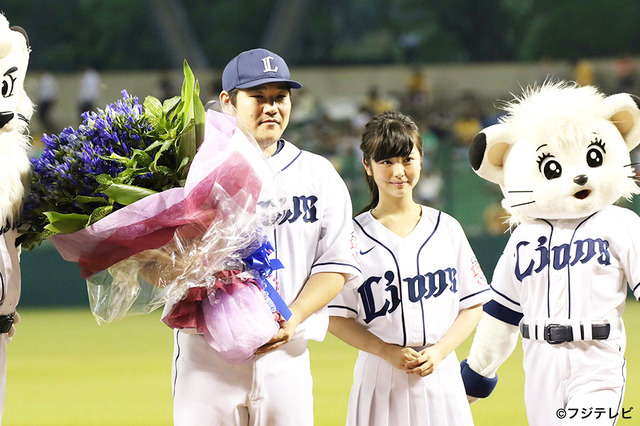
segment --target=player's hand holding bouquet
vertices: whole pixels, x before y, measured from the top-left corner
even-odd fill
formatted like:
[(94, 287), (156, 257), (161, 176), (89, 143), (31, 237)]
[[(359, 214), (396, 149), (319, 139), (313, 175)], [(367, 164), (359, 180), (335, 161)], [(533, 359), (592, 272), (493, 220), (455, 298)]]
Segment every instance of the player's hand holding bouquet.
[(272, 270), (283, 266), (275, 259), (270, 259), (271, 247), (266, 237), (281, 210), (281, 202), (274, 190), (273, 175), (258, 146), (240, 127), (233, 116), (211, 110), (206, 112), (199, 99), (199, 85), (185, 62), (185, 78), (181, 96), (163, 102), (148, 96), (143, 104), (123, 91), (123, 99), (100, 110), (83, 114), (84, 121), (77, 130), (68, 127), (58, 135), (42, 137), (46, 148), (41, 157), (33, 160), (32, 190), (27, 199), (22, 219), (22, 246), (29, 249), (49, 238), (65, 260), (77, 262), (87, 283), (91, 310), (99, 323), (107, 323), (134, 313), (146, 313), (164, 305), (163, 321), (172, 328), (192, 328), (203, 333), (211, 346), (230, 362), (241, 362), (250, 358), (256, 348), (267, 342), (278, 329), (278, 312), (287, 317), (288, 311), (269, 279)]

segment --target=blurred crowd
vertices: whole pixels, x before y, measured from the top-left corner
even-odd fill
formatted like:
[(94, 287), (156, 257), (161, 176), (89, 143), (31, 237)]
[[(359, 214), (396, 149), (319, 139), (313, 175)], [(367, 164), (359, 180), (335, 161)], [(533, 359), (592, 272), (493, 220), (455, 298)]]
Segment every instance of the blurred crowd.
[[(363, 176), (359, 146), (363, 127), (373, 115), (388, 110), (398, 110), (411, 116), (421, 129), (424, 146), (423, 174), (416, 192), (419, 202), (438, 208), (464, 218), (465, 211), (455, 207), (454, 197), (466, 198), (467, 194), (453, 191), (454, 181), (466, 188), (464, 179), (473, 179), (473, 173), (468, 165), (467, 154), (468, 146), (480, 130), (498, 121), (501, 112), (494, 104), (494, 99), (483, 99), (472, 91), (463, 92), (454, 99), (438, 99), (433, 96), (433, 84), (425, 70), (416, 65), (401, 86), (389, 89), (373, 85), (359, 97), (326, 104), (319, 101), (315, 94), (304, 88), (296, 92), (293, 101), (295, 105), (286, 137), (301, 147), (329, 158), (348, 185), (356, 212), (366, 204), (369, 196)], [(80, 75), (77, 87), (78, 122), (60, 124), (52, 118), (59, 92), (55, 76), (48, 72), (42, 72), (39, 76), (35, 120), (37, 132), (54, 133), (69, 125), (76, 126), (79, 122), (81, 113), (95, 108), (102, 86), (100, 76), (94, 69), (86, 68)], [(640, 77), (636, 58), (623, 56), (613, 61), (608, 81), (615, 80), (615, 87), (605, 88), (605, 92), (640, 93)], [(484, 200), (484, 229), (489, 233), (498, 235), (505, 232), (504, 218), (505, 213), (500, 206), (501, 195), (494, 185), (486, 185), (487, 194), (479, 194)], [(541, 73), (535, 79), (538, 84), (549, 79), (562, 79), (575, 81), (579, 84), (600, 86), (599, 77), (589, 59), (572, 62), (568, 75), (557, 75), (545, 71), (544, 65), (540, 65)], [(171, 73), (161, 72), (157, 74), (157, 94), (160, 99), (166, 99), (179, 94), (180, 83)], [(213, 78), (212, 86), (203, 88), (201, 95), (205, 102), (215, 97), (220, 90), (218, 78)], [(637, 154), (633, 153), (635, 161), (640, 161)], [(473, 210), (472, 215), (478, 218), (478, 212)]]

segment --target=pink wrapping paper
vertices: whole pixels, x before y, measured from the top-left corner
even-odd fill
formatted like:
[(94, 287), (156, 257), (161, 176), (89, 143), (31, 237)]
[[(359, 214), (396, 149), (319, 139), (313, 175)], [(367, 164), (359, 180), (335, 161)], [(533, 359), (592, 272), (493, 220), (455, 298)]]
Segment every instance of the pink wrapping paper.
[(189, 289), (187, 295), (173, 306), (170, 312), (162, 318), (162, 321), (171, 328), (178, 329), (192, 328), (201, 332), (205, 326), (201, 302), (209, 297), (208, 294), (219, 290), (231, 295), (237, 290), (249, 285), (258, 286), (254, 279), (244, 280), (237, 275), (242, 271), (223, 271), (217, 275), (217, 279), (212, 289), (205, 287), (193, 287)]
[(273, 316), (260, 291), (255, 285), (250, 285), (234, 290), (232, 295), (220, 290), (209, 298), (202, 301), (204, 324), (202, 331), (208, 344), (213, 348), (228, 362), (234, 364), (245, 362), (251, 359), (256, 349), (268, 342), (277, 331), (279, 327)]
[(90, 226), (71, 234), (59, 234), (50, 238), (63, 258), (68, 261), (77, 262), (81, 268), (81, 277), (86, 278), (142, 251), (162, 247), (173, 239), (175, 231), (188, 224), (194, 224), (207, 226), (216, 218), (218, 197), (223, 192), (235, 203), (237, 209), (253, 213), (261, 188), (261, 181), (256, 175), (253, 167), (243, 155), (233, 151), (229, 145), (237, 129), (227, 116), (209, 110), (206, 123), (205, 138), (192, 162), (185, 188), (175, 188), (146, 197), (109, 215)]
[[(176, 188), (146, 197), (109, 215), (90, 226), (74, 233), (52, 237), (52, 242), (65, 260), (78, 263), (87, 282), (91, 308), (98, 322), (107, 323), (127, 315), (136, 302), (143, 286), (150, 290), (141, 304), (151, 310), (164, 304), (165, 310), (162, 321), (172, 328), (193, 328), (203, 333), (209, 345), (231, 364), (252, 359), (255, 349), (268, 342), (277, 331), (279, 326), (263, 291), (250, 273), (236, 270), (243, 250), (255, 250), (266, 240), (263, 227), (270, 225), (281, 211), (272, 180), (273, 175), (260, 152), (226, 115), (208, 110), (205, 125), (205, 138), (191, 164), (184, 188)], [(162, 278), (162, 283), (151, 283), (143, 273), (143, 269), (164, 257), (172, 260), (161, 264), (158, 274)], [(257, 210), (258, 200), (263, 200), (271, 207)]]

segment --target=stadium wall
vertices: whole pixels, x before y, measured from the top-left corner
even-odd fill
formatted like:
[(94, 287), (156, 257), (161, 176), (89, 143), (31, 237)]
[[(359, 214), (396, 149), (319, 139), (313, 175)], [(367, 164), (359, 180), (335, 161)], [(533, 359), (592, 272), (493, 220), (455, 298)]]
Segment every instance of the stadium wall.
[[(87, 294), (86, 283), (80, 276), (80, 270), (77, 264), (65, 261), (50, 243), (47, 242), (31, 251), (23, 251), (21, 257), (22, 285), (22, 294), (18, 310), (22, 307), (62, 307), (89, 306)], [(484, 236), (486, 237), (470, 238), (470, 242), (486, 275), (490, 277), (499, 256), (506, 242), (506, 236)]]

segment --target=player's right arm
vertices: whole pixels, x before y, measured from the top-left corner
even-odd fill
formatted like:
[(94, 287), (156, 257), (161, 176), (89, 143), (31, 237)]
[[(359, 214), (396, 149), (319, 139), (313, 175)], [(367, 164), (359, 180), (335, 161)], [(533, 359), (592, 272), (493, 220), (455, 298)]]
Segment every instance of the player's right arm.
[(421, 355), (412, 348), (387, 343), (369, 331), (364, 327), (353, 319), (335, 316), (331, 316), (329, 322), (329, 332), (351, 346), (379, 357), (390, 363), (394, 367), (405, 371), (409, 368), (406, 366)]

